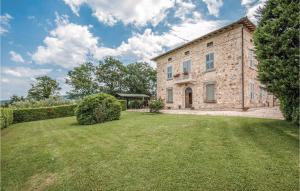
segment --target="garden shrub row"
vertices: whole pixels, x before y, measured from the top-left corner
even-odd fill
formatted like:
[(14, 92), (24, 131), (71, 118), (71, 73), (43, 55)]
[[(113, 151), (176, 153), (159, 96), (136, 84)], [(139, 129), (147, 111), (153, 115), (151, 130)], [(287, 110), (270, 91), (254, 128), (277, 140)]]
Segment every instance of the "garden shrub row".
[(13, 123), (13, 110), (8, 108), (1, 108), (0, 111), (0, 121), (1, 129), (8, 127), (9, 125)]
[(125, 100), (117, 100), (119, 101), (121, 105), (122, 111), (125, 111), (127, 108), (127, 101)]
[(13, 110), (13, 122), (15, 123), (33, 121), (47, 119), (57, 118), (61, 117), (74, 116), (74, 111), (76, 107), (75, 103), (74, 105), (66, 105), (49, 107), (35, 108), (27, 108), (17, 109)]

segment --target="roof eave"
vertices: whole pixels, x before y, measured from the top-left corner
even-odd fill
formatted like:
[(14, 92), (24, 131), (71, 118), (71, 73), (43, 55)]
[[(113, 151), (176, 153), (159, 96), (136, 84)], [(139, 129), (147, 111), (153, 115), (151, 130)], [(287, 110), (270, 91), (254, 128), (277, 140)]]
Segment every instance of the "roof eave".
[(153, 58), (151, 58), (152, 61), (156, 61), (157, 59), (162, 57), (170, 53), (187, 46), (191, 44), (209, 37), (211, 37), (211, 36), (233, 27), (239, 24), (242, 24), (246, 26), (250, 31), (254, 31), (256, 27), (254, 23), (249, 20), (247, 16), (246, 16), (230, 24), (213, 31), (188, 42), (170, 50)]

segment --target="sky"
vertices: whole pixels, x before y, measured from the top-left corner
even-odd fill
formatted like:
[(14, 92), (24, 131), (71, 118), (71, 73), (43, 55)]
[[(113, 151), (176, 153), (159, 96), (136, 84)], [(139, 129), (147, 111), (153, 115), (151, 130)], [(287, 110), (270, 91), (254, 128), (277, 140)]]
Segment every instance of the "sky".
[(266, 0), (126, 0), (51, 0), (47, 1), (35, 0), (1, 0), (0, 32), (1, 42), (1, 91), (0, 100), (8, 99), (14, 94), (20, 96), (27, 96), (27, 91), (38, 76), (47, 75), (57, 80), (62, 88), (61, 94), (65, 95), (70, 88), (65, 82), (67, 72), (73, 68), (87, 61), (95, 63), (108, 56), (114, 56), (125, 64), (142, 61), (148, 62), (155, 68), (155, 64), (150, 59), (164, 52), (191, 40), (246, 16), (255, 22), (254, 14), (256, 9), (263, 4)]

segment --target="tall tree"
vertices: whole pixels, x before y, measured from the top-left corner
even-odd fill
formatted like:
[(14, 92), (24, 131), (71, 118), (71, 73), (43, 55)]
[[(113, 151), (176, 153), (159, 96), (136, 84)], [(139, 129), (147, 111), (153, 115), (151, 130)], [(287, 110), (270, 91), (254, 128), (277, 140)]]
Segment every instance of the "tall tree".
[(85, 63), (77, 67), (76, 67), (72, 70), (68, 72), (67, 76), (66, 83), (71, 86), (72, 90), (66, 93), (72, 98), (81, 98), (87, 95), (93, 94), (98, 92), (98, 86), (95, 79), (95, 74), (96, 70), (95, 66), (91, 63)]
[(257, 58), (260, 64), (258, 68), (259, 70), (258, 75), (261, 82), (266, 85), (268, 91), (273, 93), (280, 100), (283, 113), (286, 119), (299, 123), (299, 28), (299, 21), (300, 23), (299, 14), (299, 0), (269, 0), (262, 9), (260, 9), (257, 16), (258, 20), (258, 26), (254, 34), (254, 39)]
[(156, 91), (156, 70), (154, 69), (147, 63), (139, 62), (141, 63), (134, 63), (127, 65), (127, 72), (125, 80), (128, 94), (129, 93), (140, 93), (150, 95), (155, 95)]
[(15, 102), (25, 101), (24, 100), (26, 99), (22, 96), (18, 96), (14, 94), (14, 96), (13, 94), (10, 98), (10, 104), (14, 103)]
[(36, 77), (36, 82), (35, 84), (31, 84), (31, 88), (28, 91), (28, 97), (29, 99), (40, 100), (49, 98), (51, 96), (59, 95), (59, 91), (61, 88), (59, 87), (59, 83), (55, 80), (47, 76)]
[(112, 57), (108, 57), (103, 60), (105, 61), (100, 61), (99, 64), (96, 69), (96, 80), (100, 87), (100, 91), (114, 95), (117, 93), (125, 92), (126, 90), (126, 85), (124, 79), (125, 79), (126, 71), (126, 67), (118, 60)]

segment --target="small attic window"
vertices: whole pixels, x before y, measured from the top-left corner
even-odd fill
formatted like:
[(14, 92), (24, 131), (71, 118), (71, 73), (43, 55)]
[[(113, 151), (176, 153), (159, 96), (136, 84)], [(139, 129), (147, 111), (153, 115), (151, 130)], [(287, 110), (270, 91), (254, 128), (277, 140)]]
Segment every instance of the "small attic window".
[(187, 51), (183, 54), (185, 55), (189, 55), (190, 53), (190, 51)]
[(252, 38), (251, 40), (250, 38), (250, 42), (253, 42)]
[(168, 57), (168, 62), (171, 62), (172, 61), (172, 57), (170, 57), (169, 59)]
[(207, 42), (207, 47), (212, 47), (213, 46), (213, 42), (209, 42), (208, 44)]

